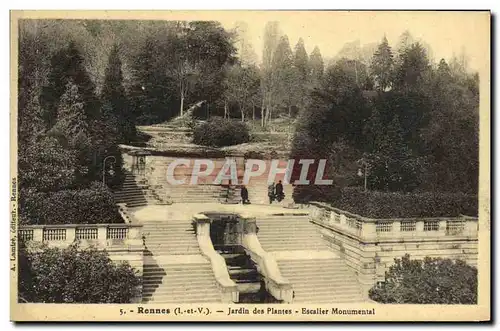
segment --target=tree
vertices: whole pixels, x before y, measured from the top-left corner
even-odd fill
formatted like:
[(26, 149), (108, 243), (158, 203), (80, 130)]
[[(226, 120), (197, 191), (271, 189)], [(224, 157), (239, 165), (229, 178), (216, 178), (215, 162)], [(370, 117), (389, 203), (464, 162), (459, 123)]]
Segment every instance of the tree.
[(426, 94), (429, 98), (430, 106), (428, 123), (421, 131), (421, 139), (425, 152), (432, 160), (432, 166), (425, 181), (426, 189), (432, 190), (449, 191), (477, 192), (478, 186), (479, 142), (479, 98), (478, 89), (479, 83), (477, 75), (465, 72), (463, 68), (458, 68), (456, 63), (447, 64), (445, 60), (441, 60), (431, 80), (430, 85)]
[(299, 40), (295, 47), (294, 59), (293, 68), (294, 66), (293, 75), (293, 85), (290, 91), (293, 97), (293, 101), (294, 105), (298, 107), (299, 111), (304, 109), (306, 105), (306, 101), (309, 91), (309, 60), (308, 55), (305, 49), (303, 38), (299, 38)]
[(299, 79), (304, 83), (306, 82), (308, 78), (309, 64), (309, 58), (307, 52), (306, 53), (304, 42), (302, 38), (299, 38), (299, 39), (295, 47), (294, 59), (293, 63), (299, 74)]
[[(271, 90), (273, 103), (272, 105), (287, 107), (289, 114), (290, 114), (293, 103), (293, 89), (295, 88), (295, 84), (293, 62), (293, 56), (289, 42), (288, 37), (285, 35), (281, 37), (274, 54), (272, 63), (273, 73), (272, 88)], [(271, 111), (267, 112), (268, 120), (271, 118), (272, 108), (271, 106)]]
[(167, 75), (173, 79), (176, 83), (178, 88), (178, 93), (180, 101), (179, 112), (180, 116), (183, 116), (184, 112), (184, 104), (186, 99), (193, 88), (196, 80), (200, 74), (199, 68), (195, 65), (197, 64), (191, 62), (188, 56), (188, 52), (190, 52), (188, 44), (183, 39), (188, 37), (184, 34), (187, 32), (183, 32), (175, 41), (173, 54), (174, 62), (174, 66), (167, 69), (168, 70)]
[(100, 104), (98, 99), (95, 94), (95, 86), (86, 70), (81, 52), (78, 45), (74, 41), (70, 41), (67, 47), (60, 50), (51, 57), (51, 69), (48, 78), (48, 84), (44, 86), (41, 95), (41, 105), (43, 109), (43, 116), (46, 124), (46, 128), (49, 129), (54, 125), (57, 120), (57, 109), (60, 98), (65, 92), (68, 82), (71, 81), (77, 86), (83, 103), (83, 107), (87, 120), (89, 123), (97, 119), (100, 115)]
[(398, 89), (408, 92), (409, 91), (416, 91), (421, 90), (424, 78), (428, 73), (430, 68), (429, 63), (425, 49), (418, 42), (406, 48), (403, 53), (400, 54), (400, 65), (396, 71), (396, 80), (395, 84)]
[(317, 85), (320, 81), (322, 78), (324, 70), (324, 63), (319, 49), (316, 45), (310, 56), (310, 75), (313, 85)]
[(107, 252), (91, 248), (82, 250), (74, 244), (65, 249), (55, 248), (46, 248), (31, 250), (21, 245), (19, 252), (21, 264), (20, 265), (19, 276), (22, 281), (19, 284), (19, 295), (29, 302), (40, 303), (129, 303), (139, 294), (138, 290), (141, 280), (136, 271), (127, 263), (115, 264), (109, 257)]
[(258, 92), (260, 84), (260, 79), (258, 71), (255, 67), (242, 67), (239, 65), (235, 65), (230, 67), (227, 74), (227, 87), (225, 91), (225, 99), (230, 103), (235, 103), (237, 104), (241, 114), (242, 123), (245, 119), (246, 110), (251, 106), (253, 109), (255, 96)]
[(391, 87), (392, 80), (393, 64), (394, 63), (393, 56), (391, 48), (388, 43), (387, 38), (384, 36), (376, 51), (373, 56), (371, 66), (371, 72), (374, 78), (376, 85), (379, 89), (383, 91)]
[[(134, 118), (140, 123), (144, 123), (148, 124), (162, 120), (169, 119), (177, 114), (172, 108), (177, 106), (178, 96), (176, 83), (173, 77), (168, 77), (164, 69), (158, 71), (158, 67), (164, 67), (159, 60), (164, 52), (163, 49), (168, 47), (162, 44), (154, 35), (150, 35), (143, 40), (140, 48), (133, 58), (132, 69), (133, 83), (131, 87), (130, 94), (131, 102), (133, 106)], [(175, 65), (174, 61), (171, 62)]]
[(106, 68), (104, 82), (101, 94), (101, 98), (106, 108), (102, 115), (112, 121), (117, 120), (118, 138), (120, 142), (128, 143), (135, 138), (136, 133), (134, 121), (128, 101), (123, 83), (122, 63), (120, 59), (118, 45), (115, 43), (108, 58), (108, 64)]
[(371, 299), (381, 303), (406, 304), (477, 304), (477, 291), (478, 281), (476, 268), (466, 264), (464, 261), (439, 258), (433, 258), (427, 257), (422, 260), (412, 260), (407, 253), (405, 256), (400, 259), (396, 258), (394, 263), (386, 273), (384, 282), (380, 285), (376, 285), (368, 292)]
[(262, 74), (261, 85), (262, 96), (261, 115), (261, 125), (265, 126), (270, 114), (272, 106), (275, 103), (273, 99), (273, 91), (276, 84), (276, 75), (273, 66), (274, 61), (273, 58), (276, 52), (279, 42), (282, 33), (281, 33), (278, 22), (273, 21), (266, 24), (264, 32), (264, 43), (262, 59), (262, 66), (261, 70)]
[[(42, 135), (26, 145), (19, 151), (18, 168), (19, 166), (19, 187), (22, 189), (45, 192), (46, 191), (55, 191), (76, 186), (76, 175), (85, 171), (85, 167), (83, 167), (77, 163), (77, 151), (64, 148), (56, 138)], [(24, 200), (26, 191), (21, 191), (20, 200)]]
[(236, 47), (238, 51), (239, 57), (240, 62), (243, 67), (250, 66), (257, 66), (257, 55), (250, 41), (248, 33), (248, 24), (243, 21), (237, 21), (235, 28), (237, 36), (238, 36), (236, 42)]

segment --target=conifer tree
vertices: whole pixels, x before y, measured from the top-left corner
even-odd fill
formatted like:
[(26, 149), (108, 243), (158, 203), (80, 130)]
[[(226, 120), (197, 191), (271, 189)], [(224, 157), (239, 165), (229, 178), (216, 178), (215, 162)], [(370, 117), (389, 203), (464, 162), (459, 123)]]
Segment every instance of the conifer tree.
[(392, 74), (394, 61), (392, 52), (391, 48), (388, 43), (387, 38), (384, 36), (381, 43), (379, 45), (377, 50), (374, 54), (372, 59), (371, 70), (375, 82), (378, 89), (383, 91), (391, 87), (392, 81)]
[(133, 116), (127, 98), (123, 82), (122, 64), (120, 58), (118, 45), (115, 44), (112, 49), (108, 59), (108, 64), (105, 73), (104, 85), (101, 93), (101, 97), (105, 108), (103, 108), (103, 116), (110, 121), (115, 121), (118, 126), (119, 141), (127, 143), (134, 139), (136, 133)]

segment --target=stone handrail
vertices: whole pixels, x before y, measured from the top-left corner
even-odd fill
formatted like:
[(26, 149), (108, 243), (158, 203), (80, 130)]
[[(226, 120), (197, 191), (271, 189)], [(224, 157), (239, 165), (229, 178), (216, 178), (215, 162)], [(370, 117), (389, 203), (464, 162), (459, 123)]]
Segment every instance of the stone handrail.
[(137, 223), (134, 221), (136, 221), (132, 214), (129, 212), (128, 207), (126, 203), (119, 203), (117, 204), (118, 208), (118, 211), (125, 223)]
[(310, 217), (313, 222), (333, 230), (339, 230), (365, 242), (400, 240), (415, 238), (459, 238), (477, 239), (477, 230), (478, 222), (477, 218), (463, 215), (458, 217), (441, 217), (433, 218), (429, 217), (415, 218), (391, 218), (377, 219), (365, 217), (333, 207), (323, 203), (313, 202), (309, 204), (311, 210)]
[(198, 214), (193, 217), (196, 222), (196, 233), (199, 246), (203, 255), (210, 260), (216, 281), (222, 293), (224, 303), (231, 303), (240, 301), (236, 283), (230, 278), (225, 260), (221, 255), (214, 250), (210, 235), (210, 219), (204, 215)]
[(256, 225), (255, 218), (244, 218), (245, 224), (244, 223), (243, 247), (247, 250), (253, 261), (257, 263), (261, 273), (266, 277), (266, 288), (276, 299), (284, 301), (286, 303), (292, 303), (293, 299), (293, 289), (291, 283), (282, 276), (276, 261), (272, 256), (262, 249), (262, 248), (256, 234)]
[(68, 246), (78, 240), (84, 246), (95, 246), (99, 248), (126, 246), (130, 248), (142, 246), (142, 225), (134, 224), (45, 224), (43, 225), (21, 225), (18, 230), (19, 238), (28, 242), (40, 242), (45, 243), (51, 246)]

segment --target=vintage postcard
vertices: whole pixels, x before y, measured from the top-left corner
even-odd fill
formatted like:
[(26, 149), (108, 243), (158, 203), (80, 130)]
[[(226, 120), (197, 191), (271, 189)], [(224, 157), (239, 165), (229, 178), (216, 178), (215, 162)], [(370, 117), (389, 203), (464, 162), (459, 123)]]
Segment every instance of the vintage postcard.
[(11, 11), (11, 173), (10, 220), (11, 320), (19, 321), (490, 321), (490, 11)]

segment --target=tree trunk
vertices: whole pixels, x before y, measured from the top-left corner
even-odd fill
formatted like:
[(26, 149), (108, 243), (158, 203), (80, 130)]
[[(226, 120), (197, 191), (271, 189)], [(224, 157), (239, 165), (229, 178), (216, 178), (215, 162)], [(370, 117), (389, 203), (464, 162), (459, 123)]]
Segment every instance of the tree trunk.
[(224, 117), (225, 119), (228, 118), (228, 112), (227, 105), (227, 101), (224, 101)]
[(256, 105), (252, 104), (252, 120), (255, 121), (255, 106)]
[(240, 107), (241, 115), (241, 121), (244, 122), (245, 118), (244, 108), (242, 107)]
[(183, 94), (181, 94), (180, 109), (180, 116), (183, 116), (183, 112), (184, 98)]
[(265, 105), (264, 96), (262, 100), (261, 113), (261, 126), (264, 127), (265, 121)]
[(293, 106), (289, 105), (288, 110), (288, 115), (290, 119), (291, 117), (291, 113), (292, 107)]

